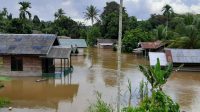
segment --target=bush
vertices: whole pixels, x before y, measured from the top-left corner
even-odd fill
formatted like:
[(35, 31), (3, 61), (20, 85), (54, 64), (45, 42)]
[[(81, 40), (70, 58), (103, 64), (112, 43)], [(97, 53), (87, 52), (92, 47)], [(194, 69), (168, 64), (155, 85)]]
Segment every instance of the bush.
[(125, 112), (180, 112), (179, 107), (179, 105), (177, 103), (173, 102), (173, 100), (163, 92), (161, 91), (153, 91), (152, 95), (153, 96), (149, 98), (147, 97), (141, 102), (140, 102), (139, 106), (135, 108), (133, 107), (128, 107), (123, 109), (122, 111)]

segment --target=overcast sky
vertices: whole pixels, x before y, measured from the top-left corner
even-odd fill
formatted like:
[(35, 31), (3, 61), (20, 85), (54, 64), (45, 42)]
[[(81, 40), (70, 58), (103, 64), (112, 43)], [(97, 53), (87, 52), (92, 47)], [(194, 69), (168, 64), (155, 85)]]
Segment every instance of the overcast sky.
[[(70, 16), (73, 19), (77, 21), (85, 22), (85, 24), (90, 24), (89, 20), (88, 22), (84, 20), (84, 12), (87, 6), (92, 4), (93, 5), (97, 7), (100, 11), (100, 14), (103, 10), (103, 6), (104, 8), (107, 2), (111, 1), (115, 1), (119, 3), (119, 0), (0, 0), (0, 10), (5, 7), (15, 16), (13, 17), (18, 17), (19, 13), (19, 7), (18, 2), (21, 1), (30, 1), (31, 3), (32, 9), (31, 7), (30, 12), (34, 15), (38, 15), (40, 19), (47, 21), (48, 20), (54, 20), (54, 13), (58, 10), (56, 9), (62, 8), (66, 12), (66, 16)], [(166, 4), (170, 4), (173, 8), (176, 13), (184, 13), (189, 12), (196, 13), (200, 13), (200, 0), (124, 0), (124, 5), (130, 17), (131, 16), (135, 16), (139, 19), (148, 19), (150, 16), (150, 14), (157, 13), (161, 13), (161, 11), (162, 7)]]

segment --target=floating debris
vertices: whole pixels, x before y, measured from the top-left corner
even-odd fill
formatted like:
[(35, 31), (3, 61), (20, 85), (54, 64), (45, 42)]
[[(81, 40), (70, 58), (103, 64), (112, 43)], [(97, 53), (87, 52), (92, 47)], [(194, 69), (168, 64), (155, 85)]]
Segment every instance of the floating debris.
[(44, 79), (39, 79), (35, 81), (37, 82), (41, 82), (49, 80), (46, 78), (42, 78)]

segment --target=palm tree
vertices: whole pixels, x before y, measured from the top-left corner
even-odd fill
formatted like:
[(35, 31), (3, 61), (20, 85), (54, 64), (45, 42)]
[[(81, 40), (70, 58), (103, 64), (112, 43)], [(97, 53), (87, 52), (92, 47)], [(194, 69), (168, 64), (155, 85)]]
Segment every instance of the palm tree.
[(166, 18), (167, 17), (166, 30), (166, 34), (167, 36), (168, 25), (169, 19), (173, 16), (174, 12), (172, 7), (168, 4), (166, 4), (162, 9), (163, 14)]
[(31, 8), (30, 4), (31, 6), (31, 3), (29, 2), (22, 1), (24, 2), (19, 2), (19, 3), (21, 6), (19, 10), (20, 10), (20, 14), (19, 15), (20, 19), (26, 19), (26, 15), (28, 15), (29, 19), (31, 19), (31, 14), (28, 10), (28, 8)]
[(178, 24), (176, 28), (176, 30), (177, 30), (179, 34), (178, 37), (172, 40), (171, 41), (171, 45), (170, 43), (169, 47), (182, 48), (193, 49), (200, 48), (200, 32), (199, 34), (200, 26), (200, 17), (195, 16), (190, 14), (186, 14), (184, 17), (184, 21)]
[(84, 12), (85, 14), (85, 18), (86, 20), (90, 20), (91, 18), (92, 25), (93, 27), (94, 21), (94, 20), (98, 21), (98, 17), (96, 16), (100, 15), (98, 13), (99, 11), (95, 6), (91, 5), (86, 8), (86, 12)]
[(4, 15), (2, 16), (7, 16), (8, 14), (7, 8), (3, 8), (2, 14)]
[(54, 13), (55, 19), (57, 18), (60, 18), (64, 16), (65, 13), (63, 9), (61, 8), (59, 9), (58, 10), (55, 14)]

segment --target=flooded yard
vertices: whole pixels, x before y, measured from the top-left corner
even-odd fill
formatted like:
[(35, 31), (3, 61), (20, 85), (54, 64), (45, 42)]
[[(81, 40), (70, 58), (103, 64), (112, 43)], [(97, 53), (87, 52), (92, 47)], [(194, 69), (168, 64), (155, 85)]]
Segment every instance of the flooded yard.
[[(117, 97), (117, 75), (116, 71), (117, 65), (117, 58), (116, 53), (111, 50), (107, 49), (91, 49), (87, 51), (87, 56), (72, 56), (72, 62), (74, 69), (72, 73), (64, 77), (53, 79), (49, 79), (48, 81), (40, 82), (34, 82), (41, 77), (12, 77), (12, 80), (8, 82), (5, 82), (5, 87), (2, 89), (0, 89), (0, 97), (5, 97), (9, 98), (12, 102), (9, 106), (13, 107), (13, 110), (11, 112), (84, 112), (87, 108), (96, 98), (95, 91), (102, 93), (104, 99), (109, 103), (116, 105)], [(200, 102), (200, 73), (196, 72), (175, 72), (170, 78), (167, 83), (164, 87), (164, 91), (180, 104), (182, 110), (189, 112), (199, 112), (200, 108), (199, 106)], [(122, 88), (121, 92), (122, 96), (122, 104), (125, 105), (126, 103), (126, 99), (128, 80), (129, 78), (131, 81), (133, 90), (136, 91), (132, 94), (134, 94), (133, 103), (137, 103), (137, 94), (136, 92), (139, 86), (139, 82), (144, 78), (142, 74), (138, 69), (138, 64), (150, 64), (145, 58), (135, 56), (132, 54), (122, 54), (122, 71), (121, 82)], [(10, 112), (7, 108), (1, 108), (0, 112)]]

